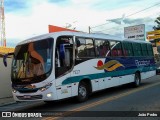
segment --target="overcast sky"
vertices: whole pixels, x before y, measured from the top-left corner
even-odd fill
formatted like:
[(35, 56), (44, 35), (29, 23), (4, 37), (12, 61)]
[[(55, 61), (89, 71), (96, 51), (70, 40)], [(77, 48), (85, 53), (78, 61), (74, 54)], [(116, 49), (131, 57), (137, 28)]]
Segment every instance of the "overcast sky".
[[(150, 31), (155, 24), (154, 19), (160, 15), (160, 0), (5, 0), (5, 18), (6, 30), (7, 46), (15, 46), (18, 42), (37, 35), (48, 33), (48, 25), (55, 25), (63, 27), (72, 24), (71, 28), (75, 28), (81, 31), (88, 32), (88, 26), (91, 26), (91, 32), (97, 32), (123, 36), (124, 27), (141, 24), (145, 24), (146, 31)], [(137, 12), (142, 10), (147, 9), (141, 12)], [(102, 24), (106, 25), (98, 26)], [(157, 6), (150, 7), (154, 5)]]

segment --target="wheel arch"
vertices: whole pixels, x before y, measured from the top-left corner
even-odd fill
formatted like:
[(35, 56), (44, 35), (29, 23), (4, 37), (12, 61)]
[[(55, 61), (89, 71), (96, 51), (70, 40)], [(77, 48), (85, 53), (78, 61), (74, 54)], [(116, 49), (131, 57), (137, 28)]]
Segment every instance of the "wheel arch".
[(86, 84), (88, 88), (89, 92), (90, 95), (92, 92), (92, 88), (91, 79), (89, 78), (84, 78), (80, 80), (79, 84), (82, 82)]

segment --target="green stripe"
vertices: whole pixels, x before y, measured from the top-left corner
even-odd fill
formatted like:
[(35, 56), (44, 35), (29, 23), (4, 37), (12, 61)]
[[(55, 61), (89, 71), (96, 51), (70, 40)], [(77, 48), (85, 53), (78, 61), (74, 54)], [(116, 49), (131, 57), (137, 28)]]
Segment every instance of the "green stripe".
[(136, 71), (145, 72), (155, 70), (155, 66), (151, 67), (152, 68), (148, 67), (147, 67), (132, 69), (118, 71), (106, 72), (102, 73), (90, 74), (78, 76), (71, 77), (66, 79), (62, 82), (62, 85), (64, 85), (72, 83), (79, 82), (83, 79), (88, 79), (92, 80), (97, 79), (108, 77), (125, 76), (124, 75), (134, 74)]

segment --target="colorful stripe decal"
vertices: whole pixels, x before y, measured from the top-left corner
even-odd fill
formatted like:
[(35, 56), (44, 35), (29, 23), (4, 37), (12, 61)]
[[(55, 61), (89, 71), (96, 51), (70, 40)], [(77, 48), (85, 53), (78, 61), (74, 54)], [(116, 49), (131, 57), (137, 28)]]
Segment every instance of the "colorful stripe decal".
[[(97, 64), (97, 67), (94, 67), (98, 70), (104, 70), (104, 69), (108, 71), (112, 71), (115, 70), (120, 67), (124, 67), (124, 65), (122, 65), (119, 61), (115, 60), (111, 60), (104, 64), (103, 63), (100, 59)], [(100, 63), (102, 64), (99, 64)]]
[(156, 66), (152, 66), (147, 67), (137, 68), (133, 69), (123, 70), (108, 72), (99, 73), (95, 74), (90, 74), (78, 76), (71, 77), (66, 79), (62, 82), (62, 85), (70, 84), (72, 83), (79, 82), (83, 79), (88, 79), (92, 80), (97, 79), (108, 77), (113, 77), (122, 76), (126, 75), (133, 74), (137, 71), (143, 72), (152, 71), (156, 69)]

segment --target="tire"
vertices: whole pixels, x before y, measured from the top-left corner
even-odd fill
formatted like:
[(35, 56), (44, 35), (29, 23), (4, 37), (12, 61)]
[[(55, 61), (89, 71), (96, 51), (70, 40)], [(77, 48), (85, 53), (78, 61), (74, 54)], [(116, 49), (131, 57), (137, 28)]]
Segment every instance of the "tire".
[(135, 73), (135, 75), (133, 85), (135, 87), (139, 87), (141, 83), (141, 78), (139, 73)]
[(49, 104), (53, 104), (55, 102), (53, 101), (44, 101), (44, 103)]
[(77, 98), (78, 102), (83, 102), (87, 100), (89, 95), (89, 92), (87, 84), (83, 82), (80, 82), (79, 85), (78, 90), (78, 94)]

